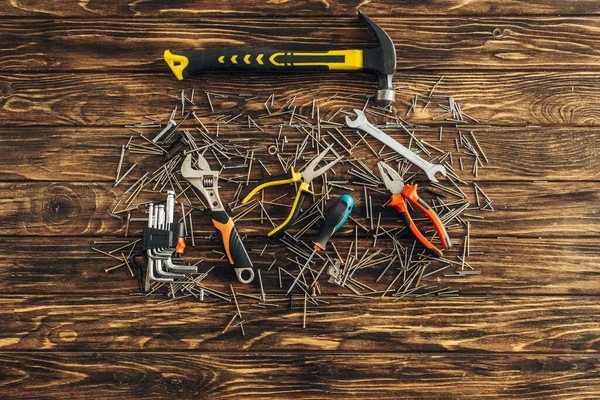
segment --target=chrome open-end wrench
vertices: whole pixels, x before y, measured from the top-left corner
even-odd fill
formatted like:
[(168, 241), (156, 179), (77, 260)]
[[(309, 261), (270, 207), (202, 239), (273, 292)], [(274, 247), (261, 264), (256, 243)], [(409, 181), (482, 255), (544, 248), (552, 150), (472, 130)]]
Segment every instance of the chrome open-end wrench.
[(345, 119), (347, 127), (359, 129), (366, 132), (393, 150), (424, 171), (430, 181), (434, 182), (438, 182), (434, 175), (439, 172), (445, 177), (447, 173), (445, 167), (439, 164), (433, 164), (425, 160), (395, 140), (380, 129), (369, 122), (364, 114), (361, 110), (353, 109), (357, 116), (356, 120), (352, 120), (348, 115)]

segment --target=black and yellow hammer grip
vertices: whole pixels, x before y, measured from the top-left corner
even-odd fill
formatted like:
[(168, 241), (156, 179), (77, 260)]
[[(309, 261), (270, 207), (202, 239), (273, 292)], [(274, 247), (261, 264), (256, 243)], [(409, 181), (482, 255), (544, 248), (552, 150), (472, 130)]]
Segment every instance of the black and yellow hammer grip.
[(233, 221), (225, 211), (212, 211), (212, 221), (218, 236), (222, 243), (228, 260), (230, 264), (234, 269), (239, 281), (243, 283), (250, 283), (254, 278), (253, 265), (251, 261)]
[(363, 69), (363, 50), (351, 49), (347, 50), (301, 51), (296, 51), (266, 48), (227, 48), (225, 49), (190, 50), (175, 51), (165, 50), (164, 58), (174, 74), (180, 80), (206, 71), (233, 70), (260, 72), (289, 71), (358, 70)]

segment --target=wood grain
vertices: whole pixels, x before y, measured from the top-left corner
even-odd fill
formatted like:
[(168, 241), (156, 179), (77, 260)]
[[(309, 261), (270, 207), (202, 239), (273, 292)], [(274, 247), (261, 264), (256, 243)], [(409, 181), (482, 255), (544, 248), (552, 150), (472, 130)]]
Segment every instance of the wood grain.
[[(32, 127), (25, 130), (14, 128), (0, 128), (0, 153), (4, 155), (4, 162), (0, 167), (0, 179), (6, 182), (27, 180), (87, 182), (114, 181), (120, 154), (120, 148), (135, 133), (123, 128), (81, 127)], [(472, 130), (491, 163), (482, 168), (478, 178), (469, 173), (460, 174), (477, 181), (512, 181), (535, 180), (570, 181), (596, 180), (600, 173), (600, 168), (596, 160), (600, 155), (600, 135), (595, 128), (580, 128), (575, 132), (569, 128), (519, 128), (493, 127)], [(418, 129), (416, 136), (454, 153), (458, 161), (453, 142), (457, 131), (446, 127), (442, 142), (438, 141), (438, 129)], [(244, 138), (254, 137), (256, 129), (230, 128), (225, 124), (220, 127), (220, 134), (224, 139), (237, 137)], [(268, 129), (262, 135), (263, 143), (274, 143), (278, 133), (276, 129)], [(409, 136), (398, 129), (386, 129), (389, 134), (401, 142)], [(304, 138), (291, 132), (286, 135), (292, 148)], [(274, 171), (280, 168), (279, 164), (261, 155), (260, 159), (269, 169), (272, 164)], [(365, 145), (355, 149), (356, 154), (372, 155)], [(158, 132), (159, 128), (147, 130), (150, 138)], [(160, 164), (159, 157), (155, 157), (156, 169)], [(127, 156), (126, 161), (136, 158)], [(135, 117), (130, 123), (139, 121)], [(22, 151), (25, 146), (29, 151)]]
[[(310, 306), (306, 323), (307, 329), (303, 329), (303, 301), (295, 295), (294, 310), (289, 310), (290, 300), (284, 297), (272, 298), (280, 307), (257, 308), (252, 306), (257, 300), (238, 298), (244, 321), (245, 337), (238, 328), (221, 333), (235, 311), (235, 304), (214, 298), (201, 302), (196, 300), (160, 303), (164, 298), (148, 298), (141, 296), (0, 296), (0, 314), (4, 327), (0, 335), (0, 348), (4, 351), (32, 351), (36, 350), (69, 351), (187, 351), (191, 350), (229, 352), (241, 351), (266, 352), (332, 351), (341, 352), (397, 352), (550, 353), (557, 354), (594, 353), (598, 351), (600, 322), (597, 297), (574, 296), (484, 297), (426, 299), (421, 298), (396, 301), (323, 296), (330, 305)], [(248, 293), (245, 289), (236, 285), (237, 293)]]
[[(600, 204), (597, 183), (580, 182), (574, 183), (547, 182), (533, 183), (522, 182), (517, 185), (510, 183), (483, 182), (480, 186), (493, 200), (496, 211), (486, 213), (483, 220), (477, 219), (471, 222), (473, 236), (488, 236), (559, 237), (567, 235), (581, 237), (596, 237), (599, 233)], [(80, 236), (121, 235), (125, 233), (125, 222), (107, 216), (108, 212), (114, 208), (123, 191), (114, 191), (111, 184), (95, 183), (45, 183), (15, 182), (11, 183), (0, 183), (0, 188), (5, 194), (5, 204), (0, 211), (0, 216), (4, 223), (0, 227), (0, 235), (8, 236), (19, 235), (39, 235), (48, 236), (57, 235)], [(203, 217), (199, 212), (194, 227), (197, 236), (210, 235), (214, 231), (207, 211)], [(238, 228), (242, 234), (253, 236), (265, 236), (271, 228), (255, 223), (248, 224), (239, 222)], [(388, 228), (398, 226), (398, 214), (392, 208), (384, 208), (382, 212), (381, 226)], [(274, 218), (284, 218), (290, 210), (283, 207), (273, 207), (270, 215)], [(388, 195), (375, 193), (373, 197), (374, 204), (383, 204), (389, 199)], [(354, 216), (360, 221), (365, 215), (364, 207), (357, 207)], [(130, 234), (140, 234), (143, 222), (131, 227)], [(286, 193), (285, 189), (269, 190), (269, 195), (275, 197)], [(140, 196), (139, 201), (156, 201), (156, 193), (146, 197)], [(247, 218), (259, 218), (261, 212), (257, 209), (248, 213)], [(354, 226), (340, 228), (340, 234), (349, 233)], [(343, 188), (332, 192), (333, 196), (344, 193)], [(232, 193), (238, 185), (232, 184), (228, 193)], [(228, 199), (227, 191), (223, 189), (222, 198)], [(561, 203), (560, 212), (556, 208), (557, 201)], [(142, 211), (133, 216), (144, 217)]]
[[(0, 67), (5, 71), (59, 71), (63, 72), (80, 71), (161, 72), (167, 70), (161, 54), (166, 49), (249, 47), (298, 48), (303, 45), (326, 47), (362, 48), (375, 45), (376, 41), (362, 24), (354, 18), (337, 18), (318, 21), (304, 18), (271, 18), (193, 19), (174, 22), (143, 19), (131, 20), (91, 20), (87, 19), (47, 20), (0, 20), (0, 30), (7, 33), (0, 38), (0, 46), (7, 48), (19, 42), (19, 51), (0, 54)], [(506, 70), (595, 70), (600, 60), (600, 21), (597, 17), (469, 18), (428, 17), (424, 18), (389, 17), (377, 17), (377, 22), (388, 34), (396, 46), (398, 71), (420, 70), (441, 71), (473, 69), (479, 71)]]
[[(466, 259), (481, 275), (459, 278), (448, 277), (454, 270), (448, 269), (422, 281), (459, 290), (461, 296), (482, 295), (600, 295), (600, 273), (597, 268), (600, 246), (595, 239), (547, 239), (543, 240), (472, 238), (471, 248), (473, 252), (481, 251), (486, 254), (474, 254)], [(137, 290), (137, 284), (125, 266), (106, 274), (105, 269), (117, 265), (118, 261), (93, 251), (92, 246), (108, 252), (120, 246), (116, 244), (102, 244), (93, 242), (107, 240), (99, 237), (76, 240), (70, 237), (39, 237), (35, 238), (5, 237), (0, 242), (0, 252), (11, 256), (0, 259), (0, 293), (23, 295), (29, 294), (94, 296), (103, 295), (125, 296)], [(261, 269), (267, 292), (283, 293), (287, 290), (279, 289), (277, 267), (284, 267), (290, 271), (296, 270), (286, 258), (288, 253), (276, 241), (250, 237), (245, 243), (256, 269)], [(217, 240), (196, 238), (196, 246), (192, 247), (189, 238), (186, 253), (187, 261), (193, 263), (205, 258), (200, 265), (202, 271), (215, 267), (206, 279), (207, 286), (223, 291), (229, 291), (229, 284), (235, 282), (235, 278), (227, 263), (216, 251), (223, 251)], [(391, 269), (378, 284), (374, 282), (384, 269), (384, 264), (358, 272), (357, 278), (369, 286), (384, 290), (397, 274)], [(352, 292), (328, 283), (325, 275), (321, 280), (322, 292), (329, 295)], [(350, 245), (347, 239), (335, 238), (331, 241), (346, 255)], [(372, 240), (359, 239), (361, 253), (372, 246)], [(389, 245), (385, 240), (380, 240), (378, 248), (387, 252)], [(257, 291), (259, 287), (254, 284), (248, 290)], [(437, 267), (430, 266), (427, 271), (434, 271)], [(327, 252), (333, 257), (335, 253), (331, 249)], [(269, 247), (260, 255), (266, 243)], [(274, 259), (276, 263), (268, 271)]]
[[(599, 154), (600, 90), (599, 70), (600, 8), (595, 0), (472, 1), (468, 0), (336, 2), (320, 1), (230, 2), (214, 1), (18, 1), (0, 1), (0, 194), (0, 321), (0, 386), (3, 398), (303, 398), (466, 398), (597, 399), (600, 392), (599, 244), (600, 228)], [(121, 186), (112, 188), (120, 148), (132, 133), (123, 126), (155, 117), (165, 122), (174, 106), (180, 105), (180, 91), (195, 88), (197, 113), (211, 125), (217, 115), (245, 114), (232, 124), (220, 123), (222, 139), (248, 137), (271, 144), (279, 133), (278, 120), (262, 134), (242, 127), (248, 114), (257, 120), (266, 111), (263, 102), (273, 93), (276, 111), (295, 95), (296, 113), (310, 116), (314, 98), (324, 121), (339, 109), (362, 108), (377, 84), (373, 74), (333, 73), (273, 76), (208, 74), (179, 83), (161, 60), (165, 48), (334, 43), (342, 47), (370, 46), (376, 42), (355, 17), (359, 8), (389, 32), (398, 51), (397, 100), (394, 110), (401, 118), (431, 127), (416, 129), (417, 136), (454, 153), (455, 123), (433, 119), (435, 104), (424, 112), (425, 96), (444, 75), (434, 93), (453, 97), (467, 113), (482, 122), (474, 132), (491, 161), (475, 178), (465, 171), (462, 179), (475, 180), (494, 201), (495, 213), (479, 212), (485, 219), (471, 217), (471, 252), (468, 262), (482, 274), (465, 278), (446, 277), (444, 271), (424, 280), (460, 291), (460, 297), (384, 299), (349, 297), (350, 291), (322, 281), (324, 306), (310, 307), (303, 329), (303, 296), (284, 298), (274, 265), (289, 266), (280, 245), (265, 240), (267, 225), (258, 223), (256, 209), (238, 224), (257, 267), (261, 269), (268, 300), (279, 307), (256, 308), (256, 300), (240, 295), (259, 292), (258, 284), (240, 285), (220, 255), (207, 212), (194, 212), (196, 245), (185, 250), (190, 261), (205, 257), (201, 270), (216, 266), (204, 283), (227, 292), (232, 283), (238, 294), (246, 336), (237, 327), (221, 334), (236, 309), (234, 304), (210, 296), (203, 302), (189, 298), (163, 304), (164, 296), (136, 296), (137, 284), (125, 268), (104, 272), (117, 261), (90, 250), (92, 244), (104, 249), (116, 247), (91, 242), (125, 234), (125, 223), (106, 215), (141, 171), (158, 164), (159, 159), (128, 154), (124, 164), (141, 163)], [(393, 268), (376, 284), (381, 267), (357, 271), (358, 279), (382, 289), (393, 280)], [(346, 253), (354, 236), (349, 222), (333, 240)], [(453, 258), (459, 253), (465, 232), (462, 228), (449, 230), (456, 247), (445, 254)], [(383, 209), (381, 226), (389, 228), (400, 225), (394, 209)], [(284, 128), (288, 151), (303, 138), (294, 128)], [(355, 153), (373, 167), (376, 158), (362, 144)], [(370, 232), (359, 231), (359, 248), (364, 251), (372, 245)], [(237, 184), (221, 182), (222, 197), (229, 202)], [(215, 112), (211, 114), (204, 91), (228, 95), (214, 100)], [(364, 205), (359, 199), (354, 217), (366, 224)], [(128, 235), (139, 237), (143, 222), (132, 222)], [(416, 115), (405, 116), (416, 94), (419, 98)], [(289, 209), (272, 206), (272, 217), (281, 219)], [(407, 134), (390, 128), (387, 132), (407, 144)], [(373, 192), (374, 204), (383, 204), (390, 196)], [(390, 251), (390, 240), (381, 237), (376, 248)], [(291, 188), (269, 191), (267, 199), (291, 192)], [(156, 199), (156, 194), (143, 193), (138, 200)], [(444, 128), (444, 141), (436, 141), (439, 128)], [(278, 173), (279, 164), (263, 160)], [(143, 218), (143, 209), (131, 214)], [(343, 122), (343, 112), (334, 121)]]
[(597, 3), (593, 0), (574, 0), (567, 2), (552, 0), (519, 0), (508, 2), (498, 2), (491, 0), (472, 1), (460, 0), (440, 0), (424, 2), (415, 0), (389, 2), (381, 0), (370, 1), (366, 3), (356, 0), (340, 2), (328, 1), (280, 1), (257, 5), (251, 2), (243, 3), (222, 2), (217, 0), (206, 1), (199, 3), (190, 0), (178, 1), (175, 6), (167, 0), (158, 0), (124, 3), (117, 0), (92, 0), (81, 3), (73, 0), (57, 2), (38, 2), (34, 0), (21, 0), (17, 2), (4, 1), (0, 6), (0, 15), (8, 17), (81, 17), (91, 18), (114, 17), (118, 18), (147, 17), (154, 18), (159, 16), (166, 20), (170, 18), (201, 18), (211, 16), (228, 16), (232, 18), (251, 16), (273, 16), (286, 17), (292, 15), (317, 17), (347, 16), (356, 14), (358, 9), (370, 16), (386, 17), (391, 13), (399, 15), (455, 15), (460, 16), (491, 15), (596, 15), (600, 13)]
[(172, 396), (219, 399), (224, 398), (250, 398), (265, 397), (281, 399), (297, 398), (310, 399), (333, 398), (398, 398), (400, 392), (402, 397), (423, 399), (480, 398), (522, 399), (526, 398), (563, 399), (566, 392), (573, 399), (588, 399), (600, 383), (599, 357), (595, 355), (483, 355), (413, 354), (409, 355), (387, 354), (370, 355), (316, 354), (228, 354), (209, 355), (193, 353), (76, 353), (35, 353), (0, 354), (0, 383), (4, 398), (46, 399), (50, 394), (54, 397), (71, 397), (75, 392), (80, 399), (96, 399), (99, 392), (108, 397), (126, 399), (158, 399)]
[[(296, 96), (295, 104), (299, 107), (311, 108), (315, 90), (319, 90), (318, 100), (323, 111), (331, 115), (339, 108), (350, 109), (364, 106), (364, 98), (343, 98), (353, 94), (373, 94), (376, 78), (367, 74), (336, 73), (288, 75), (277, 77), (267, 75), (259, 76), (208, 74), (196, 79), (178, 82), (166, 71), (160, 75), (137, 74), (132, 76), (119, 74), (12, 74), (0, 76), (0, 119), (5, 121), (5, 126), (125, 125), (148, 114), (166, 113), (179, 102), (182, 89), (234, 94), (223, 102), (218, 102), (216, 112), (237, 111), (246, 102), (236, 94), (249, 93), (259, 97), (254, 106), (264, 113), (263, 102), (274, 92), (280, 108), (287, 99)], [(567, 125), (574, 126), (597, 125), (600, 117), (596, 104), (600, 103), (600, 85), (595, 72), (547, 72), (509, 73), (457, 72), (446, 75), (436, 90), (438, 94), (452, 95), (463, 107), (463, 111), (487, 124), (515, 126), (532, 125)], [(439, 79), (439, 75), (398, 73), (395, 77), (395, 86), (409, 86), (398, 94), (396, 104), (401, 116), (405, 114), (416, 94), (427, 95)], [(422, 123), (432, 123), (432, 112), (419, 113), (411, 121)], [(208, 102), (199, 106), (208, 112)], [(333, 95), (337, 96), (326, 102)]]

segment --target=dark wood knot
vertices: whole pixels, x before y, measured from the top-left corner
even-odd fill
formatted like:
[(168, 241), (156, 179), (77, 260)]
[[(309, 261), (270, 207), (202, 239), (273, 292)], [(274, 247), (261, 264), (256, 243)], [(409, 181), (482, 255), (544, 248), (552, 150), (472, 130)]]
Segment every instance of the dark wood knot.
[(76, 225), (82, 213), (83, 206), (80, 195), (75, 192), (72, 188), (61, 184), (55, 184), (46, 189), (42, 196), (42, 208), (41, 210), (43, 223), (50, 229), (60, 227), (67, 225)]

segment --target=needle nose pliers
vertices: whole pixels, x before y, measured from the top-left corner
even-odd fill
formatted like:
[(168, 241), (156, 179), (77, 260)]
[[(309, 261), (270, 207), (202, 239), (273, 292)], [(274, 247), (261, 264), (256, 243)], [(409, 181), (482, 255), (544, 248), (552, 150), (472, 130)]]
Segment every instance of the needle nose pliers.
[(378, 166), (380, 174), (386, 187), (392, 194), (388, 207), (393, 207), (400, 213), (405, 224), (419, 241), (427, 248), (432, 255), (439, 258), (443, 255), (441, 251), (426, 238), (423, 235), (417, 228), (408, 211), (405, 200), (407, 200), (425, 213), (434, 225), (440, 239), (442, 246), (445, 250), (449, 249), (452, 245), (449, 237), (444, 226), (439, 217), (431, 207), (418, 196), (417, 189), (418, 185), (414, 185), (406, 184), (400, 175), (392, 168), (383, 162), (379, 162)]
[(309, 194), (314, 195), (310, 190), (310, 184), (313, 179), (323, 174), (341, 160), (342, 157), (338, 157), (333, 161), (318, 169), (316, 169), (318, 165), (325, 156), (332, 148), (333, 144), (329, 146), (315, 157), (305, 168), (302, 172), (295, 172), (292, 167), (286, 174), (266, 178), (251, 186), (241, 200), (241, 204), (245, 204), (257, 193), (261, 190), (268, 187), (282, 185), (290, 183), (301, 182), (290, 212), (285, 221), (268, 233), (269, 237), (279, 233), (279, 235), (291, 226), (299, 214), (303, 202)]

